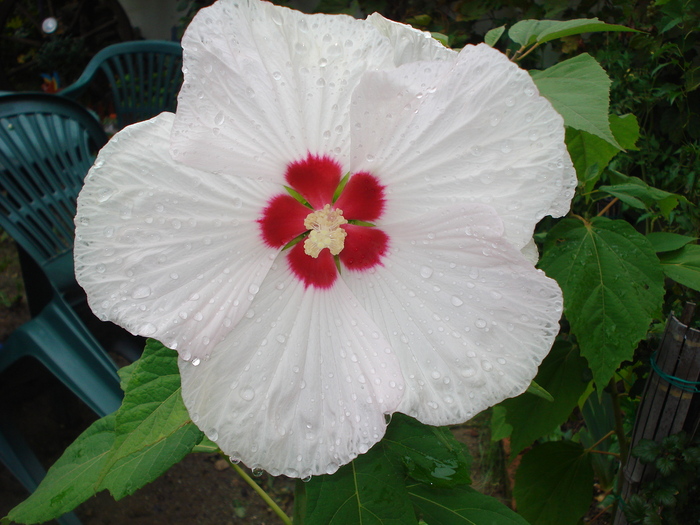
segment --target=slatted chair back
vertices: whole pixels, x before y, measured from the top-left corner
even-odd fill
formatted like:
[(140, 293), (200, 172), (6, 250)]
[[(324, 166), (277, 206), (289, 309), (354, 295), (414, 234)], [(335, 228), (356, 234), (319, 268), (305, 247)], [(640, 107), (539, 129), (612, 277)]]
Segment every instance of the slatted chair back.
[(38, 94), (9, 94), (0, 96), (0, 225), (41, 268), (52, 283), (60, 288), (63, 281), (73, 282), (72, 254), (76, 200), (86, 174), (93, 162), (97, 151), (106, 143), (107, 138), (101, 126), (90, 113), (75, 102), (57, 96)]
[(164, 111), (175, 111), (177, 103), (177, 95), (183, 82), (182, 69), (182, 49), (179, 43), (166, 41), (146, 40), (114, 44), (102, 50), (90, 61), (77, 81), (61, 91), (60, 95), (77, 100), (99, 74), (103, 73), (110, 85), (119, 129), (136, 122), (146, 120)]

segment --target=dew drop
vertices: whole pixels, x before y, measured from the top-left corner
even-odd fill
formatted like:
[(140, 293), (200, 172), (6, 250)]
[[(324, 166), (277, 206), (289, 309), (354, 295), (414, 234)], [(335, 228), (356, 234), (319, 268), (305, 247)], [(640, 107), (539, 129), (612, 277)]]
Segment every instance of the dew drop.
[(421, 277), (426, 278), (426, 279), (431, 277), (433, 273), (433, 269), (427, 266), (422, 266), (420, 270), (420, 273)]
[(464, 304), (462, 300), (458, 297), (456, 296), (452, 296), (451, 301), (451, 302), (454, 306), (458, 307)]
[(200, 358), (194, 358), (193, 360), (192, 358), (191, 364), (196, 367), (197, 366), (199, 365), (201, 361)]
[(134, 299), (143, 299), (148, 297), (151, 295), (151, 291), (150, 287), (146, 286), (139, 286), (132, 292), (131, 297)]
[(216, 115), (214, 119), (214, 125), (216, 126), (220, 126), (224, 124), (225, 118), (223, 111), (219, 111)]
[(475, 326), (478, 328), (482, 329), (486, 327), (487, 326), (487, 322), (483, 319), (479, 318), (475, 321)]
[(254, 390), (250, 388), (246, 388), (240, 392), (240, 396), (243, 400), (248, 401), (254, 400), (255, 394)]

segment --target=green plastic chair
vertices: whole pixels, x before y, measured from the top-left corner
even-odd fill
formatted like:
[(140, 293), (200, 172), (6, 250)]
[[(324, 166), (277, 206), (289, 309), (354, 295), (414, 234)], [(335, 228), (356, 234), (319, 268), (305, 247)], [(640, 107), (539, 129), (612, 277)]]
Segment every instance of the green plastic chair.
[(110, 86), (119, 130), (130, 124), (148, 119), (164, 111), (175, 111), (177, 103), (177, 95), (183, 82), (182, 67), (182, 49), (179, 43), (155, 40), (144, 40), (114, 44), (102, 50), (90, 61), (77, 81), (59, 92), (62, 96), (77, 100), (94, 80), (100, 71), (106, 76)]
[[(107, 138), (101, 126), (88, 111), (74, 101), (48, 94), (11, 94), (0, 96), (0, 225), (16, 242), (26, 261), (33, 263), (28, 272), (23, 266), (23, 274), (33, 318), (13, 332), (0, 348), (0, 374), (21, 357), (29, 356), (38, 360), (96, 413), (102, 417), (119, 408), (122, 396), (116, 366), (75, 309), (75, 305), (85, 303), (84, 295), (75, 281), (72, 252), (74, 233), (75, 200), (98, 149), (106, 143)], [(33, 491), (44, 476), (44, 470), (8, 420), (0, 422), (0, 459), (28, 490)], [(41, 293), (29, 293), (33, 289), (41, 289)], [(66, 523), (77, 523), (68, 516)]]

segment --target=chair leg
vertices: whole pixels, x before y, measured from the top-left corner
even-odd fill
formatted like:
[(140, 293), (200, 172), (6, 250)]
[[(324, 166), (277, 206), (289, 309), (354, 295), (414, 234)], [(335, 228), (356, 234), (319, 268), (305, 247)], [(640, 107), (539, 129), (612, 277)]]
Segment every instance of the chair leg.
[[(0, 460), (28, 491), (33, 492), (47, 473), (44, 468), (14, 425), (6, 417), (0, 417)], [(74, 513), (70, 512), (56, 519), (62, 525), (81, 525), (81, 522)]]
[(119, 408), (123, 394), (120, 388), (116, 366), (109, 359), (91, 335), (79, 322), (73, 322), (75, 314), (68, 307), (57, 301), (51, 301), (38, 316), (16, 329), (7, 341), (3, 353), (8, 352), (15, 355), (15, 359), (24, 355), (34, 356), (55, 376), (71, 390), (97, 414), (101, 417), (113, 412)]
[(117, 410), (121, 404), (122, 392), (115, 372), (101, 366), (100, 362), (76, 350), (75, 341), (68, 340), (39, 316), (17, 329), (7, 341), (8, 346), (20, 345), (26, 347), (32, 347), (33, 351), (29, 354), (37, 358), (44, 366), (97, 414), (102, 417)]

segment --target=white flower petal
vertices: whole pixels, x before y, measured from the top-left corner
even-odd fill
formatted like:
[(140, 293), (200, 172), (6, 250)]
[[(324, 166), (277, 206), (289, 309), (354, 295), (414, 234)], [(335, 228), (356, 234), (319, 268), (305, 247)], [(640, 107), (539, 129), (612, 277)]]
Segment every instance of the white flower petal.
[(576, 182), (575, 172), (565, 147), (563, 121), (548, 101), (539, 95), (531, 78), (499, 52), (485, 45), (465, 47), (455, 62), (420, 62), (403, 65), (395, 70), (368, 72), (354, 93), (351, 114), (353, 153), (351, 165), (353, 171), (367, 170), (379, 177), (387, 186), (389, 195), (385, 220), (392, 221), (417, 215), (449, 203), (480, 202), (493, 206), (504, 221), (507, 240), (520, 249), (531, 239), (535, 224), (545, 215), (559, 216), (567, 212)]
[(172, 151), (176, 159), (199, 168), (280, 182), (288, 163), (311, 154), (330, 154), (346, 165), (349, 152), (349, 113), (350, 94), (366, 70), (393, 66), (393, 51), (389, 41), (372, 24), (343, 15), (309, 15), (256, 0), (229, 1), (221, 0), (212, 6), (201, 10), (191, 23), (183, 38), (185, 80), (178, 102), (177, 119), (172, 139)]
[(371, 23), (384, 35), (390, 39), (394, 52), (394, 62), (395, 66), (411, 62), (433, 60), (453, 60), (458, 52), (445, 47), (431, 36), (429, 32), (416, 30), (410, 26), (390, 20), (376, 12), (366, 18)]
[(524, 257), (534, 266), (538, 264), (540, 254), (537, 246), (533, 238), (524, 246), (520, 250)]
[(79, 196), (76, 222), (75, 265), (78, 282), (85, 288), (91, 307), (98, 317), (115, 322), (133, 333), (155, 338), (179, 352), (184, 358), (203, 357), (243, 316), (279, 250), (265, 247), (256, 221), (268, 198), (277, 190), (273, 185), (240, 181), (196, 170), (172, 161), (168, 151), (168, 138), (175, 115), (164, 113), (152, 120), (129, 127), (114, 137), (101, 151)]
[(558, 330), (558, 321), (562, 311), (561, 293), (556, 283), (537, 270), (513, 247), (502, 239), (500, 218), (486, 205), (474, 204), (454, 207), (424, 215), (408, 223), (381, 226), (391, 238), (390, 253), (374, 272), (344, 273), (345, 280), (390, 341), (399, 358), (406, 383), (405, 397), (399, 409), (427, 424), (442, 425), (463, 422), (487, 407), (524, 391), (535, 375), (539, 364), (550, 349)]
[(288, 270), (283, 257), (269, 273), (248, 314), (230, 335), (214, 349), (209, 359), (197, 364), (180, 362), (183, 399), (195, 423), (226, 453), (251, 467), (294, 477), (331, 473), (379, 441), (385, 432), (385, 414), (395, 411), (403, 395), (403, 381), (397, 359), (373, 322), (339, 278), (330, 290), (307, 288)]

